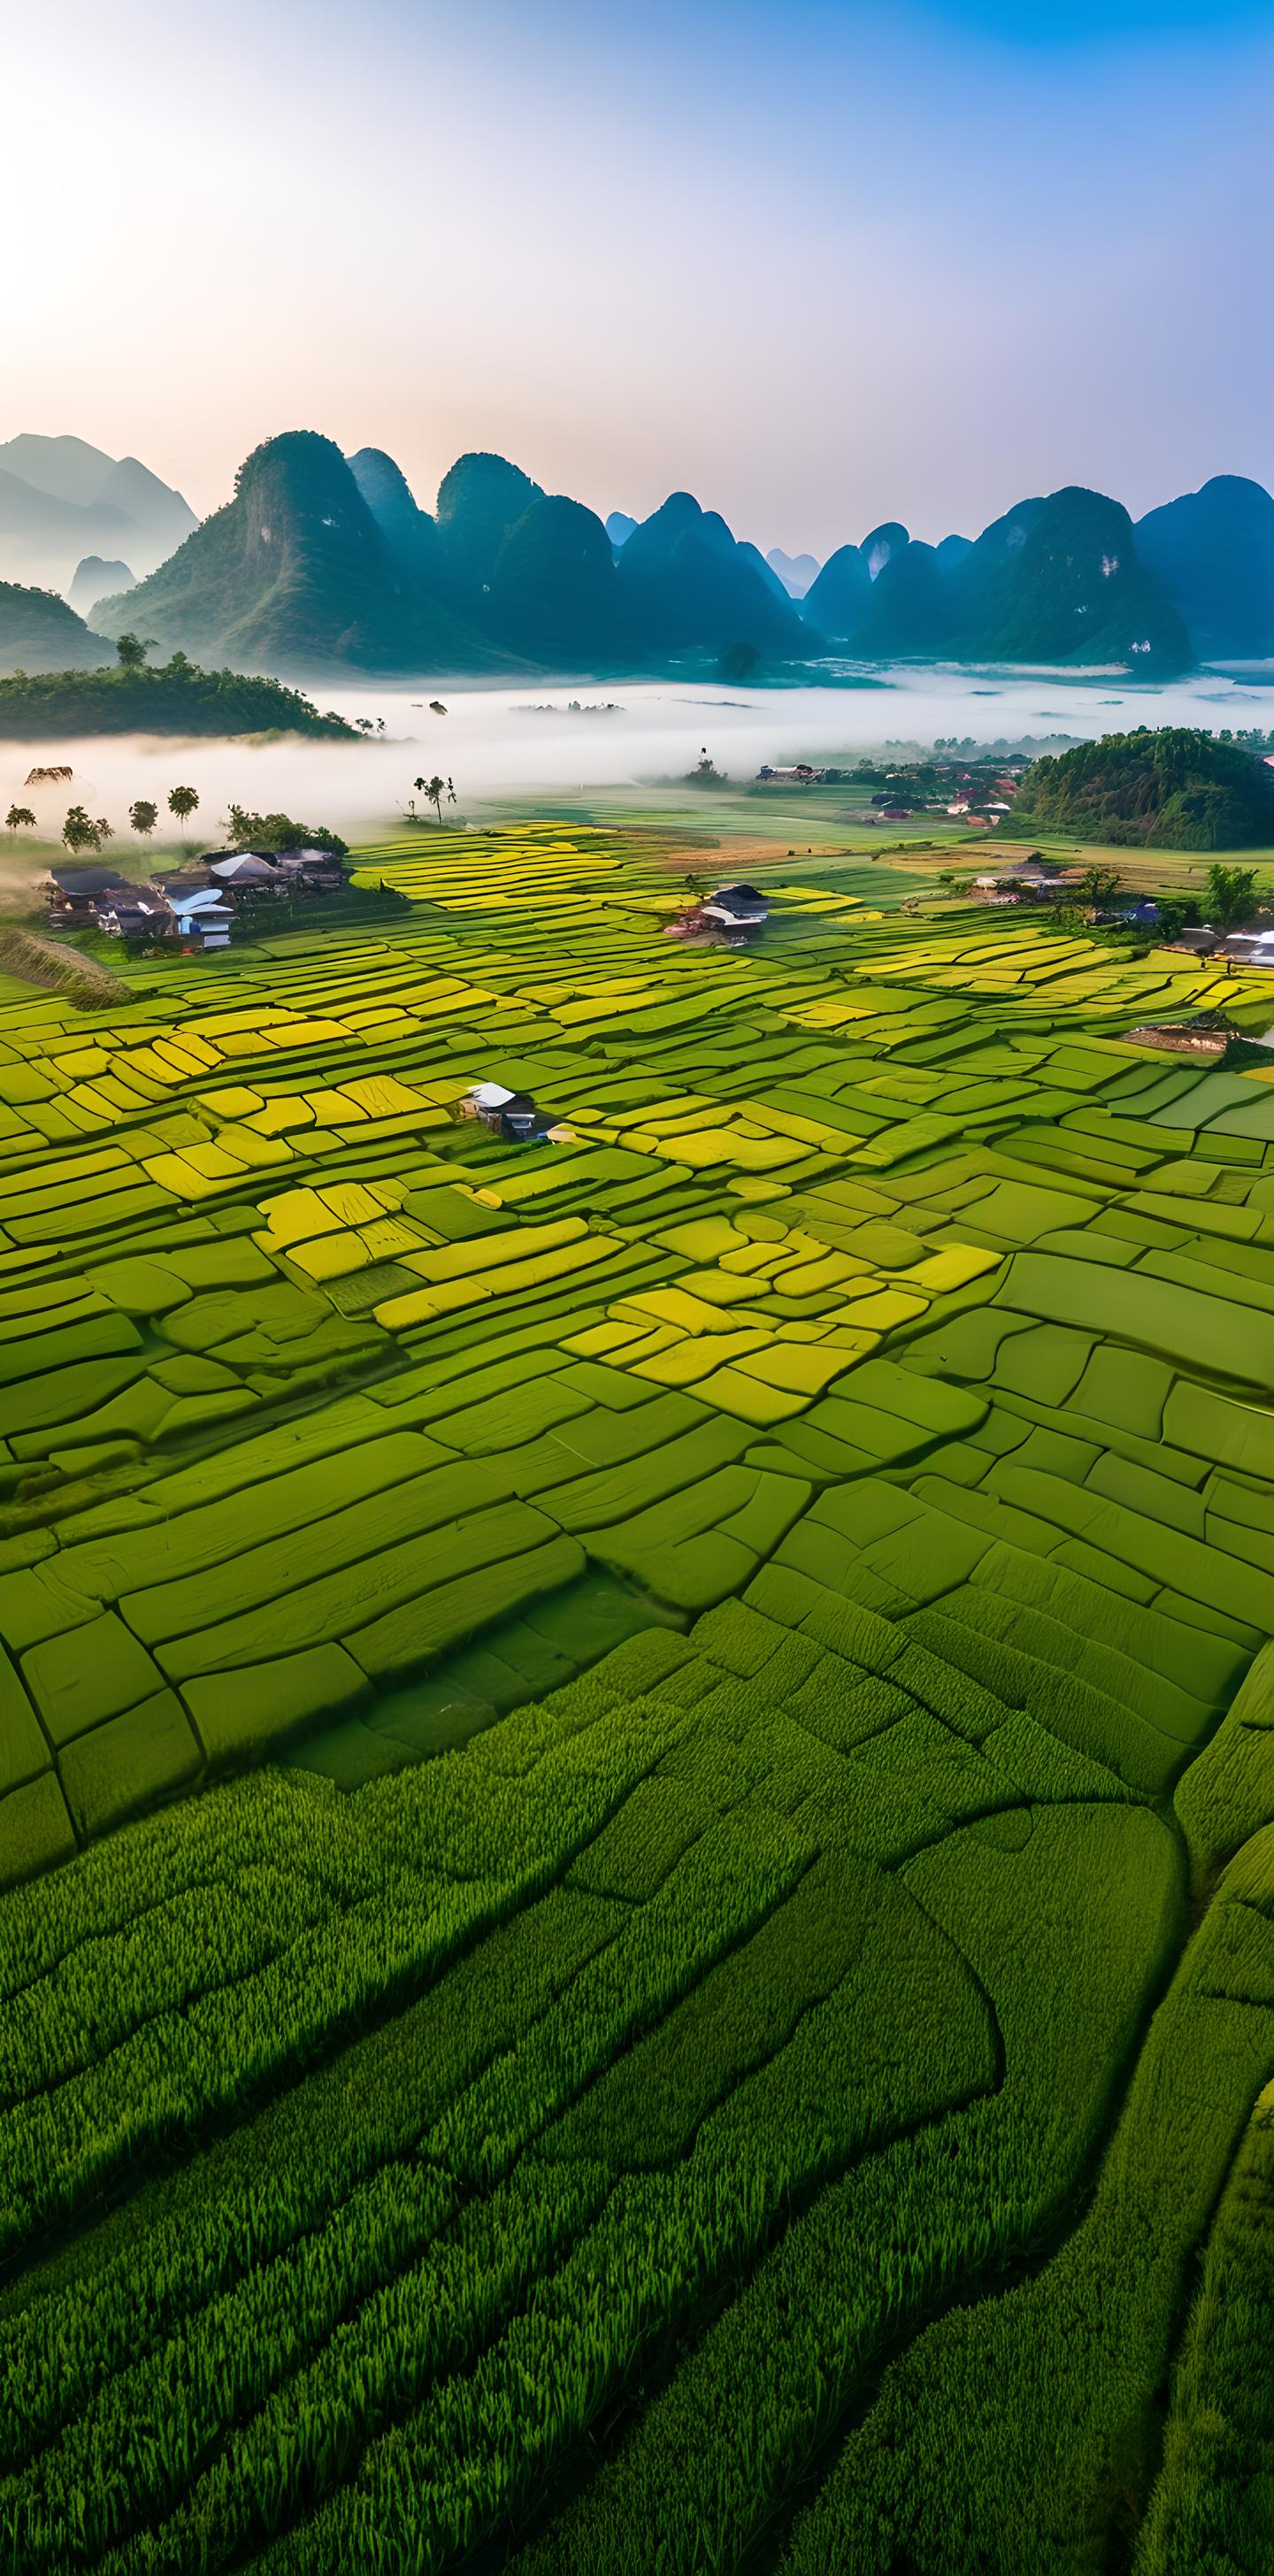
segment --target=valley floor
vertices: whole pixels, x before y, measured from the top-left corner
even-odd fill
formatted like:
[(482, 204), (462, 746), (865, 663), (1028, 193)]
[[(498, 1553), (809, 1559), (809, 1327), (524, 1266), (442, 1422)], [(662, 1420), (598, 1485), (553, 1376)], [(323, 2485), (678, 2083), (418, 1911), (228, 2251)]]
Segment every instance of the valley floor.
[[(747, 953), (665, 939), (693, 855), (653, 817), (421, 831), (358, 856), (414, 900), (400, 926), (320, 932), (130, 973), (147, 997), (87, 1015), (54, 994), (0, 990), (0, 2189), (1, 2547), (20, 2576), (516, 2569), (519, 2576), (1109, 2576), (1254, 2576), (1274, 2562), (1274, 2410), (1265, 2363), (1274, 2297), (1274, 1067), (1205, 1068), (1129, 1042), (1134, 1026), (1234, 1002), (1235, 980), (1168, 951), (1134, 959), (1019, 917), (885, 912), (901, 886), (830, 851), (766, 864), (770, 927)], [(529, 1089), (570, 1135), (519, 1149), (454, 1114), (476, 1080)]]

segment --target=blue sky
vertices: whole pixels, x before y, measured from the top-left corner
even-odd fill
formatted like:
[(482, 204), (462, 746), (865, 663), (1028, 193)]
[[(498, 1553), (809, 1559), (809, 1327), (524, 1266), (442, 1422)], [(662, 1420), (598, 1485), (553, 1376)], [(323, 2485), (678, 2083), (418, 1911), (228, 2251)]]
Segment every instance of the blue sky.
[(502, 448), (550, 487), (641, 513), (686, 484), (760, 542), (824, 551), (889, 515), (929, 537), (977, 527), (1020, 495), (1077, 479), (1117, 493), (1136, 512), (1223, 469), (1274, 479), (1267, 141), (1274, 104), (1274, 15), (1243, 0), (1040, 0), (904, 0), (883, 10), (850, 0), (654, 0), (625, 13), (604, 0), (365, 0), (356, 14), (330, 0), (47, 0), (9, 43), (9, 96), (49, 104), (9, 123), (5, 170), (18, 239), (0, 287), (9, 401), (0, 431), (68, 429), (147, 459), (209, 508), (257, 438), (299, 424), (392, 450), (426, 502), (453, 456), (468, 445)]
[(1108, 46), (1130, 35), (1140, 40), (1154, 40), (1173, 34), (1199, 32), (1211, 38), (1226, 28), (1247, 27), (1258, 29), (1269, 20), (1263, 0), (1044, 0), (1044, 5), (1022, 7), (1013, 0), (951, 0), (934, 13), (974, 32), (990, 32), (1014, 44), (1061, 47), (1092, 41)]

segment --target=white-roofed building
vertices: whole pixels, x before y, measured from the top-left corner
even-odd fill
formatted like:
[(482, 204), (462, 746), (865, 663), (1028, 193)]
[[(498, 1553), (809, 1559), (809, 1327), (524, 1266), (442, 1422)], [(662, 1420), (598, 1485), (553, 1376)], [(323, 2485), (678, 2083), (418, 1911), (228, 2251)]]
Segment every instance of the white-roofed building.
[(184, 944), (196, 944), (205, 949), (225, 948), (229, 946), (233, 914), (219, 886), (211, 885), (205, 888), (174, 889), (168, 893), (168, 904), (175, 920), (175, 936)]

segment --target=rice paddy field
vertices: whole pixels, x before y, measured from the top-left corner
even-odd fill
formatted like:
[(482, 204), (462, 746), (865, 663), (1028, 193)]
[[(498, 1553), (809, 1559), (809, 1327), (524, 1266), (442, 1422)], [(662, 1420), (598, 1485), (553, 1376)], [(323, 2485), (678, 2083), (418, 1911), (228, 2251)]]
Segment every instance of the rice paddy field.
[[(1274, 2557), (1274, 1055), (1204, 1066), (1130, 1040), (1143, 1023), (1240, 1002), (1248, 1027), (1274, 1019), (1274, 984), (953, 907), (921, 919), (871, 906), (872, 870), (770, 869), (764, 944), (740, 954), (665, 939), (675, 895), (659, 833), (527, 821), (366, 850), (362, 865), (414, 899), (402, 917), (132, 971), (139, 998), (92, 1014), (6, 981), (0, 995), (0, 2563), (7, 2576), (439, 2576), (446, 2569), (556, 2576), (1262, 2576)], [(511, 1147), (454, 1113), (476, 1079), (530, 1089), (570, 1135)]]

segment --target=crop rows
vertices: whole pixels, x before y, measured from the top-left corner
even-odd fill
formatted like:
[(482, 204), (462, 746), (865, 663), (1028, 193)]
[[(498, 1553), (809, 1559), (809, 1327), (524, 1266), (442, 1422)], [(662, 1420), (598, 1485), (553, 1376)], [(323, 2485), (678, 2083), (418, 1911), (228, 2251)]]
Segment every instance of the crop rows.
[[(742, 955), (664, 941), (674, 882), (658, 841), (532, 825), (487, 836), (428, 832), (365, 859), (414, 898), (399, 927), (295, 937), (155, 972), (149, 997), (85, 1025), (50, 994), (0, 1008), (0, 2125), (0, 2564), (24, 2576), (304, 2576), (510, 2564), (523, 2576), (692, 2576), (753, 2565), (911, 2576), (1256, 2564), (1270, 2428), (1249, 2360), (1269, 2300), (1261, 2253), (1274, 2021), (1274, 1415), (1274, 1084), (1258, 1058), (1209, 1072), (1128, 1040), (1148, 1016), (1274, 998), (1176, 955), (1136, 959), (1012, 918), (882, 916), (834, 878), (775, 886), (765, 944)], [(479, 1077), (530, 1088), (571, 1133), (526, 1152), (451, 1114)]]

